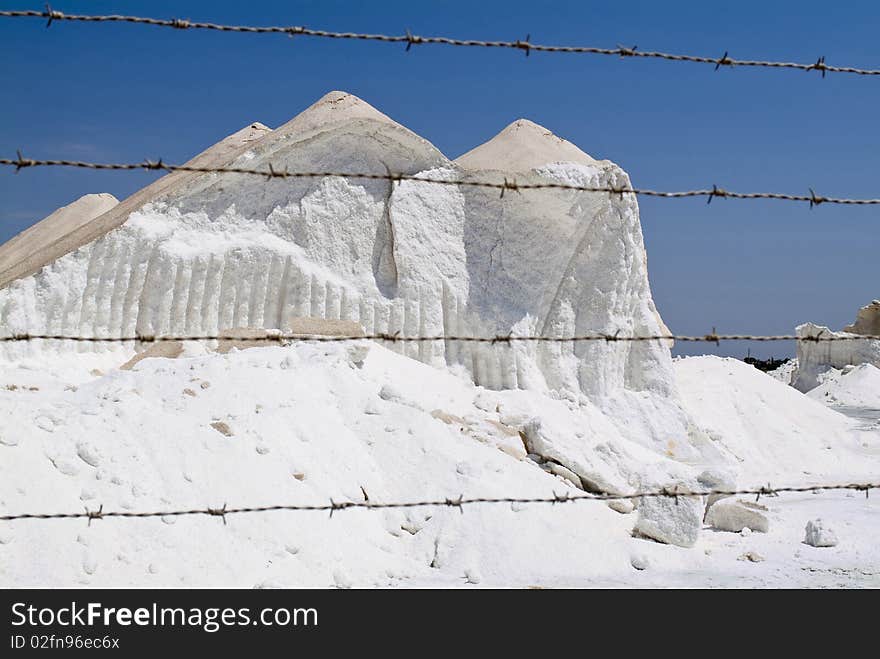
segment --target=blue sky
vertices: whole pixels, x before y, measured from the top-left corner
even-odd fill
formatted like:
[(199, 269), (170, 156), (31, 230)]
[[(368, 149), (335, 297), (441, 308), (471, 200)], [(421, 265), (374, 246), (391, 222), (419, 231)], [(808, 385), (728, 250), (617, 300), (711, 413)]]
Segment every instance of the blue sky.
[[(880, 104), (880, 78), (757, 69), (714, 70), (710, 66), (590, 56), (419, 46), (406, 53), (400, 45), (172, 30), (142, 26), (59, 23), (46, 30), (43, 21), (0, 19), (0, 153), (11, 158), (19, 147), (31, 158), (58, 157), (103, 161), (183, 160), (252, 121), (278, 126), (333, 88), (353, 92), (455, 157), (487, 139), (519, 116), (533, 119), (598, 158), (609, 158), (628, 170), (636, 187), (675, 190), (719, 186), (738, 191), (777, 191), (880, 198), (878, 108)], [(643, 49), (743, 58), (810, 62), (824, 54), (828, 63), (880, 68), (875, 36), (880, 28), (880, 2), (837, 2), (614, 2), (415, 2), (345, 2), (333, 0), (290, 2), (67, 2), (56, 0), (52, 7), (68, 13), (122, 13), (243, 24), (296, 24), (325, 29), (502, 39), (610, 47), (636, 45)], [(640, 203), (652, 285), (658, 308), (673, 332), (789, 333), (807, 319), (837, 328), (853, 320), (857, 308), (880, 296), (880, 209), (763, 201), (641, 199)], [(123, 198), (156, 177), (148, 173), (59, 170), (0, 171), (0, 240), (5, 240), (81, 194), (106, 191)], [(680, 346), (682, 352), (745, 355), (747, 344)], [(793, 344), (753, 345), (753, 355), (790, 355)], [(42, 9), (42, 2), (0, 2), (3, 9)]]

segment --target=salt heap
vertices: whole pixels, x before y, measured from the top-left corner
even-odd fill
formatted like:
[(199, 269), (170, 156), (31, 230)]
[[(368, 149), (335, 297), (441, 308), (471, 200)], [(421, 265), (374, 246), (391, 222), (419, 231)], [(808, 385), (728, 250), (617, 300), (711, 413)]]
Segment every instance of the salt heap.
[(813, 390), (821, 384), (822, 376), (835, 369), (842, 369), (851, 365), (868, 364), (880, 368), (880, 340), (867, 339), (861, 340), (859, 336), (880, 336), (880, 300), (874, 300), (859, 310), (855, 324), (846, 326), (841, 332), (835, 332), (826, 327), (810, 323), (802, 324), (795, 329), (799, 337), (818, 337), (822, 338), (851, 337), (851, 340), (833, 341), (798, 341), (797, 350), (797, 369), (791, 378), (792, 385), (803, 392)]
[[(44, 235), (52, 235), (51, 248), (40, 251), (42, 262), (7, 265), (0, 294), (1, 331), (99, 336), (212, 334), (233, 327), (289, 329), (293, 316), (357, 321), (367, 333), (478, 335), (539, 334), (559, 337), (597, 333), (626, 336), (667, 332), (651, 299), (645, 251), (635, 196), (560, 190), (533, 190), (499, 196), (497, 189), (334, 177), (267, 180), (249, 175), (176, 173), (166, 176), (99, 216), (84, 220), (71, 231), (51, 216), (0, 249), (0, 264), (9, 261), (13, 242), (29, 249)], [(298, 171), (374, 172), (499, 182), (515, 174), (516, 182), (628, 187), (630, 178), (616, 164), (592, 157), (536, 124), (521, 119), (484, 144), (452, 162), (427, 141), (351, 94), (333, 91), (275, 131), (255, 122), (194, 158), (193, 164)], [(506, 345), (441, 341), (391, 344), (398, 352), (431, 365), (450, 368), (486, 388), (541, 390), (605, 415), (607, 428), (665, 458), (701, 464), (719, 459), (709, 442), (692, 430), (674, 384), (669, 348), (658, 342), (513, 343)], [(553, 451), (553, 459), (585, 478), (594, 461), (627, 462), (617, 487), (644, 477), (633, 474), (638, 460), (607, 447), (604, 454), (577, 437), (551, 436), (552, 423), (545, 422), (537, 443)], [(10, 360), (27, 351), (70, 349), (70, 344), (30, 344), (4, 346)]]

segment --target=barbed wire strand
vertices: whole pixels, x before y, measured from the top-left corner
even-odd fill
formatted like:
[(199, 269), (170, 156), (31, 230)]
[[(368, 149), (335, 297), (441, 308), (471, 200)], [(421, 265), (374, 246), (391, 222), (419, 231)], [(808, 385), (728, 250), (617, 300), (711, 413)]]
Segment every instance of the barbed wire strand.
[(122, 510), (105, 511), (102, 504), (97, 510), (63, 513), (24, 513), (1, 515), (0, 521), (11, 521), (29, 519), (51, 520), (64, 519), (86, 519), (90, 520), (113, 518), (144, 518), (206, 515), (224, 518), (229, 515), (282, 511), (299, 512), (329, 512), (331, 517), (335, 512), (353, 509), (378, 510), (403, 509), (426, 507), (447, 507), (456, 508), (463, 512), (464, 506), (492, 504), (548, 504), (553, 505), (583, 501), (605, 501), (638, 500), (653, 498), (678, 498), (712, 496), (756, 496), (756, 502), (762, 496), (777, 496), (783, 493), (797, 493), (835, 491), (864, 491), (867, 498), (870, 490), (880, 488), (880, 482), (781, 487), (775, 488), (769, 485), (755, 488), (731, 489), (691, 490), (670, 487), (655, 490), (624, 493), (606, 493), (560, 494), (554, 493), (552, 497), (463, 497), (401, 502), (352, 501), (340, 502), (332, 500), (325, 504), (290, 504), (244, 507), (230, 507), (225, 504), (219, 508), (201, 508), (135, 512)]
[(161, 335), (139, 334), (112, 337), (19, 333), (0, 336), (0, 343), (35, 341), (39, 340), (96, 343), (120, 343), (135, 342), (146, 343), (200, 341), (228, 341), (272, 343), (378, 341), (396, 343), (452, 342), (506, 344), (518, 342), (553, 343), (604, 342), (609, 343), (624, 342), (674, 341), (719, 343), (723, 341), (755, 341), (759, 342), (792, 341), (815, 343), (850, 341), (880, 341), (880, 335), (846, 334), (842, 335), (822, 334), (804, 336), (792, 335), (711, 334), (701, 335), (684, 335), (666, 334), (623, 336), (619, 334), (600, 333), (568, 336), (520, 335), (513, 334), (488, 336), (450, 335), (403, 335), (396, 333), (385, 333), (334, 335), (294, 333), (266, 330), (266, 335), (252, 336), (229, 334), (182, 335)]
[(260, 34), (283, 34), (292, 37), (302, 36), (320, 38), (406, 44), (406, 51), (417, 45), (433, 45), (503, 49), (513, 49), (529, 55), (533, 52), (584, 54), (625, 58), (656, 59), (674, 62), (685, 62), (712, 65), (716, 71), (723, 67), (737, 67), (787, 69), (819, 72), (823, 78), (829, 73), (843, 73), (867, 76), (880, 75), (880, 70), (827, 64), (823, 55), (812, 63), (753, 60), (741, 60), (730, 57), (726, 50), (721, 57), (712, 57), (641, 50), (637, 46), (629, 47), (605, 48), (589, 46), (567, 46), (532, 43), (528, 34), (523, 41), (461, 39), (442, 36), (423, 36), (412, 34), (408, 29), (404, 35), (396, 35), (344, 32), (314, 29), (301, 26), (266, 26), (226, 25), (182, 19), (165, 19), (120, 15), (83, 15), (65, 14), (46, 5), (45, 11), (25, 10), (0, 11), (0, 18), (46, 18), (48, 28), (54, 22), (66, 21), (98, 23), (121, 23), (140, 24), (184, 30), (207, 30), (225, 32)]
[(267, 169), (254, 169), (237, 167), (209, 167), (166, 164), (162, 160), (154, 161), (146, 160), (140, 163), (101, 163), (65, 160), (40, 160), (24, 158), (19, 150), (17, 159), (0, 158), (0, 166), (14, 167), (17, 173), (22, 169), (36, 167), (66, 167), (96, 170), (136, 170), (253, 175), (270, 179), (311, 179), (333, 177), (396, 182), (409, 181), (430, 184), (492, 189), (499, 190), (502, 198), (506, 191), (520, 192), (530, 190), (561, 190), (604, 193), (621, 196), (625, 194), (666, 198), (706, 197), (709, 204), (715, 198), (784, 200), (809, 203), (811, 208), (824, 203), (847, 205), (880, 205), (880, 199), (861, 199), (828, 197), (815, 194), (811, 187), (809, 195), (797, 195), (769, 192), (755, 192), (743, 193), (730, 191), (714, 185), (709, 189), (670, 192), (621, 186), (585, 186), (553, 182), (539, 183), (517, 183), (515, 179), (498, 182), (464, 179), (452, 179), (436, 178), (415, 174), (350, 172), (291, 172), (285, 169), (276, 169), (271, 163)]
[[(470, 47), (508, 48), (523, 51), (594, 54), (710, 64), (717, 70), (722, 66), (783, 68), (811, 71), (865, 75), (880, 75), (880, 71), (828, 65), (822, 56), (813, 64), (732, 59), (726, 51), (720, 59), (619, 47), (615, 49), (576, 46), (551, 46), (522, 41), (485, 41), (416, 36), (407, 31), (406, 35), (367, 34), (318, 30), (297, 26), (234, 26), (175, 19), (169, 20), (117, 15), (93, 16), (64, 14), (47, 6), (45, 11), (0, 11), (0, 17), (36, 17), (48, 19), (47, 27), (54, 21), (109, 22), (137, 23), (179, 29), (199, 29), (229, 32), (266, 33), (398, 43), (406, 43), (407, 52), (413, 45), (430, 44)], [(706, 496), (777, 496), (781, 493), (799, 493), (832, 490), (869, 491), (880, 487), (880, 483), (851, 483), (773, 488), (769, 486), (735, 490), (684, 490), (676, 488), (618, 494), (609, 493), (555, 494), (551, 497), (463, 497), (404, 502), (330, 502), (326, 504), (211, 508), (136, 512), (93, 510), (74, 513), (20, 513), (0, 516), (1, 521), (32, 519), (81, 519), (140, 518), (205, 515), (221, 517), (226, 524), (226, 515), (288, 511), (336, 512), (352, 509), (381, 510), (427, 507), (453, 507), (463, 512), (464, 506), (483, 504), (557, 504), (584, 501), (637, 500), (662, 497), (672, 498)], [(706, 197), (710, 203), (713, 198), (766, 199), (806, 202), (812, 206), (824, 203), (855, 205), (880, 205), (880, 199), (850, 199), (817, 196), (811, 188), (809, 196), (778, 193), (737, 193), (718, 188), (677, 192), (665, 192), (627, 187), (579, 186), (556, 183), (521, 184), (505, 179), (502, 183), (467, 180), (453, 181), (413, 175), (336, 172), (291, 172), (276, 169), (260, 170), (230, 167), (217, 168), (169, 165), (161, 161), (126, 164), (91, 163), (79, 161), (24, 159), (20, 152), (16, 160), (0, 159), (0, 164), (17, 168), (59, 166), (104, 170), (150, 170), (257, 175), (271, 179), (336, 177), (370, 180), (406, 181), (496, 189), (500, 192), (545, 189), (628, 194), (669, 198)], [(660, 335), (643, 336), (595, 335), (564, 337), (534, 336), (402, 336), (395, 334), (336, 336), (271, 333), (260, 338), (230, 335), (181, 336), (84, 337), (61, 335), (18, 334), (0, 338), (1, 342), (41, 340), (101, 342), (219, 340), (270, 342), (301, 341), (329, 342), (367, 340), (402, 342), (458, 341), (508, 344), (512, 342), (648, 341), (663, 340), (718, 342), (724, 340), (778, 341), (787, 340), (814, 342), (880, 339), (874, 335), (820, 336), (775, 335), (771, 336), (710, 334), (702, 336)]]

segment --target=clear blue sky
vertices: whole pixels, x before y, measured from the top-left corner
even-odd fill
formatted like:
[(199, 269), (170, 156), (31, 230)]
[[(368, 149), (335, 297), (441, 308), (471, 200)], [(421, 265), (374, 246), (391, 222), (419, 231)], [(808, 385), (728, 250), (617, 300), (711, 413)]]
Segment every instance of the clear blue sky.
[[(674, 190), (720, 186), (739, 191), (779, 191), (859, 197), (880, 197), (880, 78), (757, 69), (713, 70), (711, 66), (590, 56), (419, 46), (406, 53), (400, 45), (175, 30), (143, 26), (58, 23), (48, 29), (37, 19), (0, 19), (0, 153), (12, 158), (19, 147), (30, 157), (140, 162), (147, 157), (178, 163), (252, 121), (278, 126), (333, 88), (355, 93), (454, 157), (489, 138), (515, 118), (528, 117), (570, 140), (595, 157), (612, 159), (627, 170), (635, 186)], [(530, 34), (533, 42), (614, 47), (619, 45), (713, 56), (810, 62), (825, 54), (828, 63), (879, 68), (880, 3), (875, 1), (599, 2), (438, 1), (166, 2), (56, 2), (52, 6), (67, 13), (122, 13), (243, 24), (296, 24), (335, 30), (417, 34), (515, 40)], [(654, 297), (667, 324), (677, 333), (734, 332), (786, 333), (808, 319), (835, 327), (851, 322), (858, 307), (880, 296), (880, 209), (763, 201), (640, 199)], [(84, 193), (106, 191), (123, 198), (156, 177), (147, 173), (62, 170), (0, 171), (0, 240), (4, 240)], [(698, 345), (680, 349), (743, 356), (746, 344)], [(793, 344), (754, 345), (753, 354), (790, 354)], [(0, 2), (3, 9), (42, 9), (41, 1)]]

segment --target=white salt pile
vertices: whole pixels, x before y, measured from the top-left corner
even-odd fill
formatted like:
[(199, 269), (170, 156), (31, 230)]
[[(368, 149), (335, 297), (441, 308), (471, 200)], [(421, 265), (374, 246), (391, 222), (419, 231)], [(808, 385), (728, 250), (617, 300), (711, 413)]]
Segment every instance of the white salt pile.
[[(849, 419), (740, 362), (707, 357), (674, 361), (662, 342), (488, 343), (455, 342), (307, 344), (250, 348), (255, 332), (320, 328), (321, 333), (485, 336), (514, 335), (659, 334), (667, 331), (652, 301), (637, 202), (633, 195), (547, 190), (500, 196), (495, 189), (335, 177), (271, 180), (246, 175), (178, 173), (164, 177), (119, 204), (109, 195), (90, 197), (59, 211), (0, 248), (0, 331), (88, 336), (201, 335), (235, 329), (242, 341), (221, 346), (185, 341), (132, 360), (141, 345), (46, 342), (4, 343), (0, 351), (0, 504), (5, 511), (95, 508), (137, 510), (179, 507), (351, 501), (401, 501), (458, 496), (541, 496), (586, 490), (620, 493), (661, 487), (815, 482), (877, 473), (877, 459)], [(208, 518), (170, 518), (96, 523), (84, 530), (38, 522), (0, 526), (0, 580), (5, 585), (570, 585), (581, 583), (671, 583), (685, 571), (698, 584), (711, 567), (739, 585), (743, 579), (805, 579), (799, 565), (781, 571), (777, 561), (797, 522), (778, 517), (756, 544), (766, 568), (736, 560), (743, 550), (702, 531), (703, 499), (600, 504), (473, 507), (464, 515), (446, 508), (346, 512), (338, 516), (236, 516), (226, 526)], [(597, 160), (536, 124), (521, 119), (454, 162), (425, 140), (349, 93), (332, 92), (276, 131), (253, 123), (195, 157), (192, 164), (295, 171), (394, 172), (437, 178), (571, 184), (592, 187), (628, 187), (628, 174), (610, 161)], [(854, 539), (853, 556), (874, 553)]]

